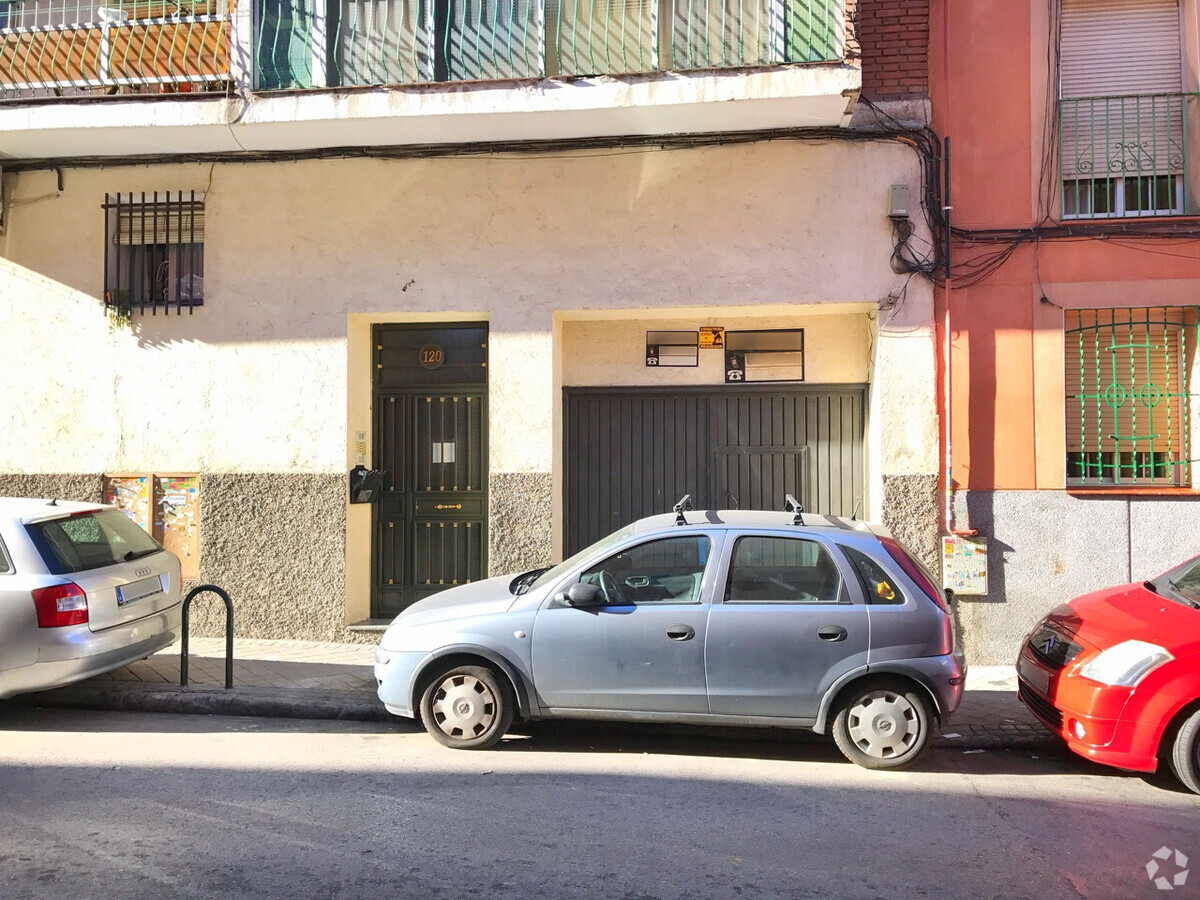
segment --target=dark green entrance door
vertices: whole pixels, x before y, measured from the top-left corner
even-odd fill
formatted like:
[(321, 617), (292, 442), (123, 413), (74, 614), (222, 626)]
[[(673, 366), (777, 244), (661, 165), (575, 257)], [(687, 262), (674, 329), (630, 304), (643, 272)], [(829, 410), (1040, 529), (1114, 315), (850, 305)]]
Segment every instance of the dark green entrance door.
[(483, 579), (486, 574), (487, 417), (486, 412), (487, 327), (477, 324), (457, 326), (375, 326), (374, 465), (385, 473), (375, 515), (375, 547), (373, 567), (372, 617), (389, 618), (420, 598), (450, 587)]

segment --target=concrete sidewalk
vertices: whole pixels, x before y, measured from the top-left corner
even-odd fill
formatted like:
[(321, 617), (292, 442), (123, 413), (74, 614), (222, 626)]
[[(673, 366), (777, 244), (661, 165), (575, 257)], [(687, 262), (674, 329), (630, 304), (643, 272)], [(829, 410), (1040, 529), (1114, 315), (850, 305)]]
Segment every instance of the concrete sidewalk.
[[(279, 640), (235, 639), (234, 688), (224, 689), (224, 639), (196, 638), (190, 642), (188, 687), (179, 685), (180, 653), (178, 645), (130, 666), (64, 688), (15, 698), (11, 702), (34, 707), (365, 721), (394, 721), (376, 697), (372, 666), (374, 645)], [(935, 746), (974, 750), (1031, 749), (1057, 745), (1059, 740), (1044, 729), (1017, 699), (1015, 670), (1010, 667), (976, 667), (969, 671), (963, 704), (935, 742)]]

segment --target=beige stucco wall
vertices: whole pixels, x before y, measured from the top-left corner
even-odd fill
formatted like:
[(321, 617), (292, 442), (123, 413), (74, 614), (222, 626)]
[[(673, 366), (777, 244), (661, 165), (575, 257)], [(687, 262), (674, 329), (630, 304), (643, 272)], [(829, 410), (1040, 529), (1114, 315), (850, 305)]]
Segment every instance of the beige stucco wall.
[[(766, 305), (872, 303), (902, 283), (887, 265), (892, 239), (884, 213), (888, 184), (916, 180), (915, 156), (902, 145), (776, 143), (688, 151), (579, 153), (558, 157), (480, 158), (70, 170), (60, 197), (52, 173), (24, 173), (16, 184), (0, 253), (7, 258), (0, 307), (11, 324), (0, 340), (7, 359), (22, 363), (0, 371), (0, 384), (17, 376), (35, 396), (0, 453), (0, 466), (14, 470), (78, 470), (87, 458), (93, 467), (136, 469), (169, 456), (174, 468), (243, 471), (339, 470), (347, 459), (346, 432), (370, 421), (346, 421), (348, 314), (375, 320), (489, 318), (492, 334), (493, 470), (519, 471), (548, 468), (553, 402), (549, 374), (554, 312), (673, 308), (752, 309)], [(205, 306), (193, 316), (139, 317), (134, 333), (110, 333), (98, 302), (103, 276), (104, 194), (159, 189), (206, 191)], [(520, 428), (506, 428), (498, 411), (509, 405), (522, 410)], [(46, 446), (69, 425), (72, 442)], [(46, 355), (46, 341), (71, 353)]]
[(697, 367), (646, 367), (645, 362), (646, 331), (695, 331), (704, 326), (722, 326), (726, 331), (804, 328), (805, 352), (805, 380), (810, 383), (866, 383), (868, 375), (869, 329), (868, 309), (873, 314), (876, 304), (824, 304), (799, 312), (795, 306), (750, 307), (733, 310), (658, 310), (653, 317), (632, 310), (600, 319), (564, 321), (562, 344), (564, 386), (644, 385), (721, 385), (724, 381), (724, 353), (718, 350), (699, 350)]
[[(0, 470), (14, 472), (190, 471), (337, 474), (355, 462), (355, 434), (371, 439), (371, 325), (376, 322), (486, 320), (490, 330), (490, 468), (493, 473), (550, 473), (554, 470), (562, 385), (576, 383), (647, 383), (641, 318), (752, 327), (806, 327), (810, 380), (872, 382), (869, 446), (872, 485), (886, 473), (936, 472), (931, 292), (920, 278), (911, 281), (903, 306), (872, 324), (876, 304), (905, 283), (888, 265), (893, 241), (885, 210), (889, 184), (906, 182), (918, 197), (918, 162), (910, 149), (895, 143), (775, 142), (694, 150), (577, 152), (553, 155), (67, 170), (61, 196), (51, 172), (25, 173), (11, 184), (7, 234), (0, 236), (0, 392), (12, 399)], [(205, 305), (192, 316), (136, 316), (133, 330), (110, 331), (102, 309), (105, 193), (195, 189), (206, 195)], [(347, 583), (352, 607), (366, 573), (370, 517), (352, 507), (347, 518)]]

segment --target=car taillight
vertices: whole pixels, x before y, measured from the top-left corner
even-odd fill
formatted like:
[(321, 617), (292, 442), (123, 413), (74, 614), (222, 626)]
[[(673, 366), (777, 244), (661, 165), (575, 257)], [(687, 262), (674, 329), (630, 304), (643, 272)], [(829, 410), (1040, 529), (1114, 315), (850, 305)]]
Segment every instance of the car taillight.
[(885, 537), (879, 537), (880, 542), (889, 554), (921, 590), (946, 613), (950, 611), (944, 595), (921, 565), (916, 562), (899, 542), (891, 538)]
[(33, 590), (32, 595), (37, 612), (38, 626), (42, 628), (60, 627), (88, 623), (88, 609), (86, 593), (76, 584), (69, 583)]

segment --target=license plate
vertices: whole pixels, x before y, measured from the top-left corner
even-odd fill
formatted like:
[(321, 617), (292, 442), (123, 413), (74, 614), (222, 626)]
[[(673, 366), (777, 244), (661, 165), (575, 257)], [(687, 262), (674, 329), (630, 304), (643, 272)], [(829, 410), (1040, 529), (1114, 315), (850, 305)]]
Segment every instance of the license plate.
[(1045, 696), (1049, 696), (1050, 673), (1046, 672), (1024, 657), (1020, 657), (1017, 668), (1018, 675), (1030, 685)]
[(164, 588), (161, 577), (157, 576), (117, 587), (117, 600), (119, 607), (163, 592)]

